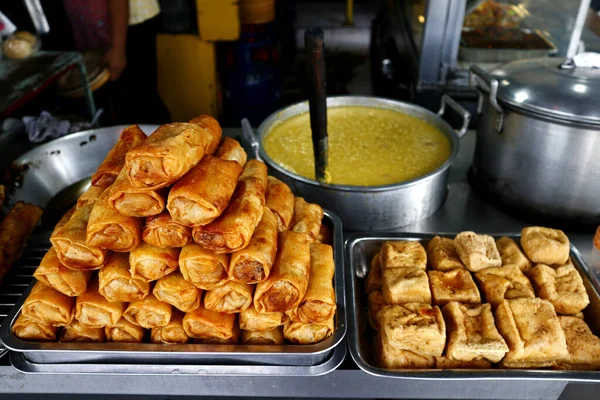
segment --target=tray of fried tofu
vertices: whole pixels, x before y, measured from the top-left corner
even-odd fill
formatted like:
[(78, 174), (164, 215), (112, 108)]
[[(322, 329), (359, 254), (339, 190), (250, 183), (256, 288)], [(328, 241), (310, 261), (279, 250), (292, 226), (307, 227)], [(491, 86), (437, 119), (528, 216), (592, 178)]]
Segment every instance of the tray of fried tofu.
[(430, 234), (356, 234), (347, 240), (346, 245), (349, 267), (347, 274), (348, 341), (351, 355), (360, 368), (371, 374), (384, 377), (406, 379), (543, 379), (573, 381), (600, 381), (600, 294), (588, 276), (588, 269), (581, 255), (562, 231), (543, 227), (527, 227), (519, 234), (498, 235), (470, 232)]

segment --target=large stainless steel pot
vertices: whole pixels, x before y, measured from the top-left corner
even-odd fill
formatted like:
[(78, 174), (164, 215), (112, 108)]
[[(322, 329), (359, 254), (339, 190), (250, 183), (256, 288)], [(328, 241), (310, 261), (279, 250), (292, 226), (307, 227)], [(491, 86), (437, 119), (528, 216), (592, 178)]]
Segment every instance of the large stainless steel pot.
[(471, 67), (471, 85), (478, 90), (480, 119), (473, 167), (476, 182), (488, 193), (503, 203), (537, 215), (582, 224), (600, 224), (600, 70), (585, 68), (560, 69), (562, 60), (549, 58), (513, 62), (489, 74), (476, 66)]
[[(264, 150), (262, 145), (271, 128), (281, 121), (302, 113), (308, 112), (308, 102), (303, 102), (287, 107), (273, 114), (262, 123), (258, 129), (258, 138), (245, 133), (244, 138), (252, 143), (256, 151), (255, 156), (265, 162), (272, 169), (272, 174), (288, 184), (296, 194), (333, 211), (341, 217), (346, 230), (384, 230), (408, 225), (428, 217), (442, 206), (447, 196), (447, 182), (450, 166), (459, 152), (459, 139), (467, 130), (471, 115), (451, 98), (443, 96), (442, 105), (437, 115), (417, 105), (385, 99), (371, 97), (345, 96), (327, 98), (327, 108), (342, 106), (363, 106), (376, 107), (394, 110), (417, 117), (429, 123), (445, 134), (452, 146), (452, 153), (446, 162), (437, 169), (417, 179), (393, 185), (366, 187), (323, 184), (288, 171), (273, 161)], [(445, 113), (446, 106), (450, 106), (463, 117), (463, 126), (457, 133), (440, 117)]]

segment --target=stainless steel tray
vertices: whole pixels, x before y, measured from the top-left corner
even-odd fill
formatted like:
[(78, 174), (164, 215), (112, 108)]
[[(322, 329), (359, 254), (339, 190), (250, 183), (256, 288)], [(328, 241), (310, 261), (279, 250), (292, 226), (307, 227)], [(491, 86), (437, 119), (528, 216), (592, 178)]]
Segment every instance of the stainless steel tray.
[(46, 364), (36, 363), (29, 360), (26, 353), (10, 352), (10, 362), (19, 372), (37, 374), (60, 374), (79, 375), (102, 374), (135, 375), (188, 375), (211, 376), (295, 376), (295, 377), (324, 375), (336, 369), (344, 361), (347, 351), (345, 340), (333, 350), (332, 354), (321, 363), (309, 366), (257, 365), (224, 365), (220, 364), (210, 365), (164, 364), (117, 364), (95, 363), (82, 363)]
[[(364, 279), (368, 272), (372, 258), (379, 250), (384, 241), (409, 240), (427, 242), (436, 235), (409, 233), (401, 234), (375, 234), (365, 233), (352, 235), (346, 242), (349, 270), (347, 276), (348, 298), (348, 343), (351, 355), (358, 366), (367, 373), (377, 376), (390, 378), (432, 380), (446, 379), (459, 380), (525, 380), (529, 379), (546, 380), (600, 382), (600, 371), (572, 371), (520, 369), (454, 370), (427, 369), (421, 370), (408, 369), (398, 370), (391, 370), (379, 368), (374, 364), (373, 335), (368, 324), (367, 299), (364, 289)], [(590, 304), (584, 312), (586, 321), (597, 336), (600, 332), (600, 294), (589, 278), (588, 268), (578, 250), (571, 244), (571, 256), (574, 264), (582, 276), (590, 299)], [(456, 233), (438, 233), (439, 236), (455, 237)], [(518, 238), (515, 234), (491, 235), (495, 237), (506, 236)]]
[(334, 214), (325, 210), (324, 224), (328, 224), (332, 232), (335, 263), (335, 274), (334, 281), (337, 307), (336, 320), (336, 329), (333, 335), (321, 342), (311, 345), (283, 345), (279, 346), (237, 345), (174, 344), (88, 343), (25, 342), (12, 334), (11, 327), (18, 315), (23, 303), (33, 286), (34, 282), (25, 291), (0, 328), (0, 339), (9, 350), (24, 353), (30, 362), (41, 364), (48, 363), (98, 363), (159, 364), (171, 363), (175, 364), (230, 365), (269, 365), (310, 366), (324, 363), (342, 341), (346, 332), (343, 248), (343, 242), (341, 220)]

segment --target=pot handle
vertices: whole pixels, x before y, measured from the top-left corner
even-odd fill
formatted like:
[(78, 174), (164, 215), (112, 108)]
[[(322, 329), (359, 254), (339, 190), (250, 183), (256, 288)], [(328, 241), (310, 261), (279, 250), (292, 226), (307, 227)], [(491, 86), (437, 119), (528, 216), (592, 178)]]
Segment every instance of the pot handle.
[(495, 111), (499, 114), (496, 127), (497, 133), (502, 130), (504, 111), (497, 101), (498, 81), (490, 74), (477, 65), (471, 65), (470, 70), (469, 82), (471, 87), (478, 90), (478, 101), (477, 110), (478, 114), (481, 114), (483, 107), (483, 92), (487, 92), (490, 104)]
[(256, 137), (252, 127), (248, 119), (244, 118), (241, 122), (242, 132), (242, 140), (245, 144), (251, 148), (253, 157), (259, 161), (263, 161), (260, 156), (260, 144)]
[(444, 115), (447, 105), (451, 108), (461, 116), (463, 121), (462, 127), (456, 133), (460, 140), (466, 133), (468, 129), (471, 118), (471, 114), (456, 101), (449, 96), (444, 94), (441, 100), (441, 106), (437, 114), (437, 115), (441, 117)]

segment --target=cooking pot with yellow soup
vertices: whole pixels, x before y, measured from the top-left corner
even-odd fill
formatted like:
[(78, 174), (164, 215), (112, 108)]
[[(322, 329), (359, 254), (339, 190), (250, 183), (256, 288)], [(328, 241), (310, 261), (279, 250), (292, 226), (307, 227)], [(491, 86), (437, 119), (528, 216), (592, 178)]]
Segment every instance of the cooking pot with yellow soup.
[(431, 215), (444, 204), (447, 193), (447, 181), (450, 167), (459, 150), (459, 137), (466, 132), (470, 118), (470, 114), (451, 98), (444, 95), (439, 115), (450, 107), (463, 118), (463, 126), (457, 133), (438, 115), (417, 105), (374, 97), (345, 96), (327, 98), (329, 150), (327, 184), (315, 181), (314, 158), (307, 102), (295, 104), (273, 114), (262, 123), (258, 130), (258, 156), (268, 164), (273, 174), (288, 184), (296, 194), (324, 206), (339, 215), (346, 230), (386, 230), (412, 224)]

